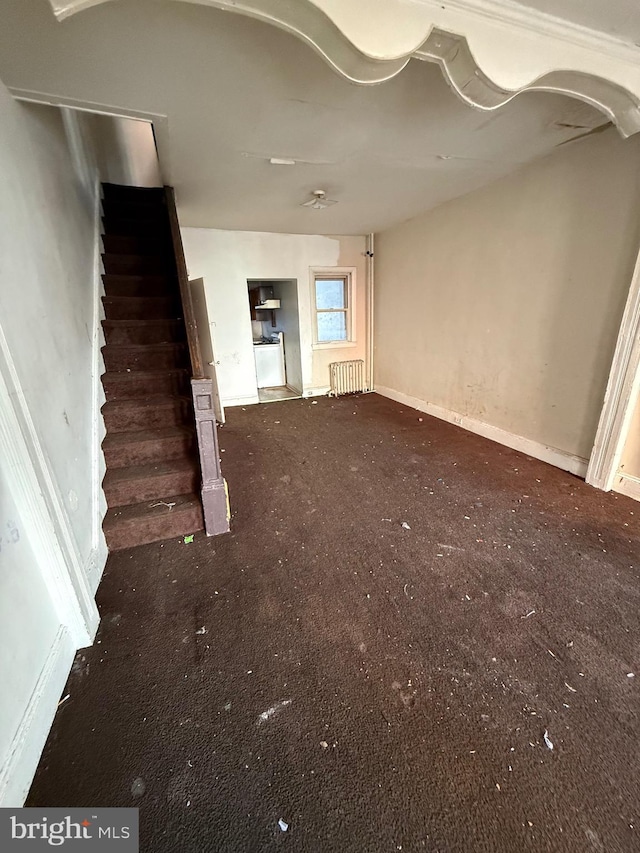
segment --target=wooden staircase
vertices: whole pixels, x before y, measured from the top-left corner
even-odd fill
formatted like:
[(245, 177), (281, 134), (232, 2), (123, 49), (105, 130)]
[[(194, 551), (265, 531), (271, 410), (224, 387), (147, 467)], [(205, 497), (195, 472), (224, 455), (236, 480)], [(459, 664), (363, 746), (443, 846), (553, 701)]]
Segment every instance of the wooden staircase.
[(200, 480), (194, 417), (190, 389), (190, 368), (175, 260), (164, 190), (103, 184), (104, 335), (106, 343), (102, 350), (106, 371), (102, 377), (106, 400), (102, 410), (107, 431), (103, 446), (107, 469), (103, 484), (108, 506), (103, 527), (109, 549), (116, 550), (187, 534), (203, 529), (202, 503), (198, 492)]

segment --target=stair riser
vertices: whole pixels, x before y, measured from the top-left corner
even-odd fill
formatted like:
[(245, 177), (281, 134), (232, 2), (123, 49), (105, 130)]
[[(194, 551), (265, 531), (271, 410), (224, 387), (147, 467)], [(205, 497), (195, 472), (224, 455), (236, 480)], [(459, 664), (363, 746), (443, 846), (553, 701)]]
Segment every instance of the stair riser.
[(107, 401), (126, 399), (143, 399), (150, 396), (173, 395), (188, 395), (191, 391), (186, 373), (177, 375), (173, 374), (159, 375), (153, 383), (151, 388), (148, 379), (131, 378), (129, 374), (120, 375), (116, 373), (103, 375), (102, 380)]
[(191, 493), (196, 491), (199, 485), (198, 477), (194, 469), (137, 480), (127, 481), (103, 486), (109, 507), (121, 506), (129, 504), (147, 502), (151, 503), (161, 499), (157, 495), (178, 495)]
[(108, 218), (123, 219), (136, 219), (151, 220), (164, 223), (167, 219), (167, 210), (161, 202), (122, 198), (118, 199), (110, 198), (103, 198), (102, 203), (103, 215)]
[(154, 276), (146, 277), (117, 278), (104, 274), (103, 279), (105, 290), (105, 295), (109, 297), (135, 297), (148, 298), (161, 297), (170, 298), (176, 291), (177, 285), (170, 278)]
[(103, 301), (106, 319), (177, 319), (180, 315), (180, 310), (175, 300), (163, 297), (145, 298), (147, 297), (130, 298), (103, 297)]
[(170, 342), (180, 342), (184, 340), (183, 324), (179, 321), (166, 321), (166, 323), (135, 326), (110, 326), (108, 322), (102, 322), (106, 344), (150, 344)]
[[(200, 478), (189, 377), (188, 355), (164, 189), (151, 190), (108, 184), (103, 186), (104, 330), (106, 345), (102, 351), (107, 372), (102, 377), (107, 403), (103, 410), (107, 435), (103, 447), (108, 472), (103, 485), (109, 508), (103, 527), (110, 551), (177, 537), (203, 529), (202, 509), (197, 494)], [(172, 511), (152, 504), (171, 501), (172, 494), (177, 504)], [(159, 436), (144, 431), (158, 429)], [(169, 427), (181, 427), (174, 435)], [(175, 346), (152, 346), (161, 343)]]
[(149, 237), (149, 238), (130, 236), (126, 236), (111, 234), (104, 234), (102, 238), (104, 253), (135, 255), (137, 254), (144, 255), (152, 255), (170, 258), (170, 247), (166, 240)]
[(182, 537), (187, 533), (195, 532), (203, 529), (202, 510), (198, 507), (192, 507), (182, 511), (169, 511), (161, 516), (141, 522), (136, 521), (114, 526), (105, 531), (107, 543), (110, 550), (114, 551), (177, 537)]
[(118, 218), (111, 216), (105, 216), (103, 219), (104, 233), (125, 236), (139, 236), (164, 240), (168, 238), (168, 228), (164, 222), (160, 222), (150, 219), (132, 219)]
[(186, 349), (183, 345), (178, 344), (170, 349), (163, 348), (158, 350), (152, 347), (147, 350), (139, 351), (129, 348), (121, 349), (111, 345), (104, 346), (102, 350), (105, 366), (108, 371), (139, 370), (151, 370), (187, 368), (188, 364), (188, 357)]
[(102, 254), (104, 270), (106, 274), (121, 275), (162, 275), (169, 272), (167, 263), (165, 259), (161, 257), (150, 255)]
[(186, 435), (180, 436), (143, 441), (133, 441), (123, 445), (109, 446), (103, 448), (107, 469), (143, 465), (190, 457), (193, 452), (194, 437)]
[(107, 409), (104, 413), (104, 421), (107, 431), (111, 433), (168, 427), (193, 424), (192, 408), (186, 400), (166, 405), (151, 407), (130, 406), (120, 407), (114, 411)]
[(102, 186), (104, 200), (114, 200), (137, 203), (154, 204), (163, 205), (164, 191), (162, 187), (145, 188), (132, 186), (104, 183)]

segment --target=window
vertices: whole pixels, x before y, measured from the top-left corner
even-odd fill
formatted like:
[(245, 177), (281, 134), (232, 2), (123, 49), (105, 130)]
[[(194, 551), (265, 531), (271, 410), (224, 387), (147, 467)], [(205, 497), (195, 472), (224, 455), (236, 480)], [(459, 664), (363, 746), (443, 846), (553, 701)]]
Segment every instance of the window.
[(354, 310), (353, 300), (355, 271), (351, 269), (336, 268), (334, 269), (312, 270), (312, 302), (314, 321), (314, 347), (349, 346), (355, 344), (354, 329)]

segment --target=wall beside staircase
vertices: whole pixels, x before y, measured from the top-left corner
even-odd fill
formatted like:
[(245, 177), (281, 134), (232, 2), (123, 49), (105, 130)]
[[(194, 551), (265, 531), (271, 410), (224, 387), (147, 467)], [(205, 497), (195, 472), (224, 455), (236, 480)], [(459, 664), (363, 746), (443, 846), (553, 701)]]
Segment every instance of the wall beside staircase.
[(120, 185), (126, 185), (138, 187), (163, 187), (163, 182), (156, 150), (151, 122), (116, 116), (84, 114), (82, 118), (94, 149), (102, 181)]
[(49, 107), (11, 103), (16, 122), (3, 130), (15, 132), (5, 153), (1, 230), (3, 281), (0, 297), (0, 316), (7, 344), (37, 439), (77, 555), (93, 591), (97, 586), (106, 555), (98, 515), (98, 448), (103, 435), (96, 435), (102, 402), (99, 325), (99, 185), (96, 173), (91, 191), (78, 175), (78, 157), (90, 157), (89, 150), (71, 152), (60, 111)]
[(0, 737), (0, 805), (19, 805), (26, 794), (76, 650), (91, 642), (99, 619), (93, 596), (107, 557), (101, 528), (100, 407), (102, 401), (99, 326), (99, 230), (98, 183), (85, 181), (92, 168), (89, 153), (79, 137), (72, 141), (59, 110), (16, 103), (0, 83), (0, 366), (0, 456), (2, 467), (0, 510)]

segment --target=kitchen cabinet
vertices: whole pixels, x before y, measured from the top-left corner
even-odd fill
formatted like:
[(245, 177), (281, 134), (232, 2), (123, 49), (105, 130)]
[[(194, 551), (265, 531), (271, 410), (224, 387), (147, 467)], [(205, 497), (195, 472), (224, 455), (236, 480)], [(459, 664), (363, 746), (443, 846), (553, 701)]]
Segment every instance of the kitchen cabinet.
[(249, 290), (249, 301), (252, 321), (266, 321), (270, 318), (272, 327), (276, 327), (275, 314), (274, 309), (280, 308), (280, 300), (274, 297), (274, 288), (271, 286), (261, 286)]

